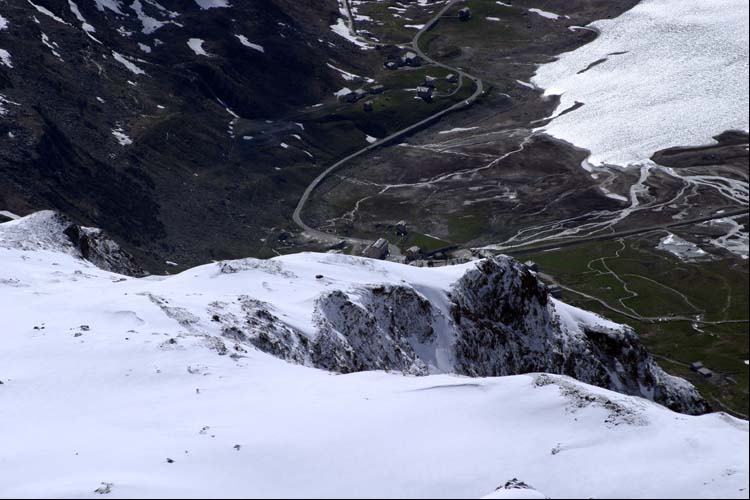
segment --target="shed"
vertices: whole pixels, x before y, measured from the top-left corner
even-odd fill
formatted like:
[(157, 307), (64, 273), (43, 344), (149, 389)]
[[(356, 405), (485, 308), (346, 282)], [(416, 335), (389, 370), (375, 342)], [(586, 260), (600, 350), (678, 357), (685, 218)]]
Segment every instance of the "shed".
[(423, 85), (424, 86), (432, 88), (436, 88), (436, 78), (430, 76), (426, 76)]
[(428, 102), (432, 101), (433, 95), (433, 88), (424, 86), (420, 86), (416, 88), (417, 96)]
[(419, 259), (422, 255), (423, 253), (422, 249), (418, 246), (413, 246), (409, 248), (408, 248), (406, 252), (406, 254), (407, 260), (411, 261)]
[(370, 94), (376, 95), (378, 94), (382, 94), (385, 90), (385, 86), (381, 84), (376, 84), (378, 85), (373, 85), (370, 89)]
[(389, 243), (385, 238), (381, 238), (366, 248), (363, 252), (363, 256), (374, 259), (384, 260), (389, 254)]
[(374, 103), (371, 101), (366, 101), (363, 106), (364, 111), (367, 112), (372, 112), (374, 109)]
[(355, 103), (366, 97), (369, 93), (362, 89), (358, 89), (346, 95), (346, 101), (350, 103)]
[(697, 370), (697, 373), (705, 378), (710, 378), (713, 376), (713, 372), (705, 367), (704, 367)]
[(457, 74), (453, 73), (452, 73), (448, 75), (447, 74), (446, 80), (450, 83), (458, 83), (459, 79), (459, 77)]
[(402, 58), (401, 60), (403, 64), (413, 67), (420, 67), (422, 64), (422, 60), (420, 56), (413, 52), (407, 52)]
[(471, 9), (467, 7), (462, 9), (459, 12), (459, 19), (462, 21), (467, 21), (471, 19), (472, 15)]
[(697, 372), (702, 368), (704, 368), (704, 364), (700, 361), (696, 361), (696, 362), (691, 363), (690, 368), (692, 371)]

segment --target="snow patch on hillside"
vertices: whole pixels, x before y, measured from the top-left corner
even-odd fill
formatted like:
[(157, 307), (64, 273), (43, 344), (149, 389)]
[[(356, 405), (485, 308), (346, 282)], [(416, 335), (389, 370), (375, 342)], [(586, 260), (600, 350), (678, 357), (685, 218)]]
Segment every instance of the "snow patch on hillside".
[[(555, 62), (540, 67), (532, 83), (546, 90), (546, 95), (562, 95), (558, 111), (568, 109), (578, 101), (584, 105), (557, 117), (545, 128), (547, 133), (591, 151), (591, 165), (614, 164), (621, 165), (638, 164), (648, 160), (654, 152), (668, 147), (715, 144), (713, 137), (728, 129), (749, 129), (748, 45), (749, 7), (747, 0), (643, 0), (634, 8), (615, 19), (598, 21), (591, 25), (602, 32), (597, 40), (562, 56)], [(589, 65), (603, 59), (607, 60), (594, 66)]]
[(338, 35), (344, 38), (361, 49), (366, 50), (371, 48), (366, 42), (355, 36), (351, 32), (345, 20), (341, 18), (338, 18), (336, 24), (330, 26), (331, 30)]
[(121, 64), (128, 70), (132, 73), (136, 75), (145, 75), (146, 72), (130, 60), (125, 56), (117, 52), (113, 51), (112, 54), (113, 58)]
[(194, 0), (199, 5), (202, 10), (205, 10), (217, 8), (227, 8), (231, 7), (229, 0)]
[(250, 42), (248, 38), (246, 36), (242, 35), (235, 35), (239, 40), (243, 46), (253, 49), (262, 53), (266, 52), (265, 51), (264, 47), (260, 45)]
[(120, 15), (124, 15), (121, 9), (121, 5), (119, 0), (94, 0), (97, 8), (99, 11), (103, 12), (107, 9), (115, 13)]
[(133, 141), (121, 128), (116, 128), (111, 131), (113, 135), (121, 146), (127, 146), (132, 145)]
[(29, 4), (33, 6), (38, 12), (58, 22), (63, 24), (68, 25), (68, 23), (45, 7), (34, 3), (29, 0), (27, 0)]
[(187, 44), (189, 47), (196, 55), (207, 57), (211, 55), (205, 50), (203, 46), (205, 42), (203, 39), (196, 38), (192, 38), (188, 40)]
[(0, 64), (9, 68), (13, 68), (12, 60), (11, 55), (7, 50), (3, 49), (0, 48)]

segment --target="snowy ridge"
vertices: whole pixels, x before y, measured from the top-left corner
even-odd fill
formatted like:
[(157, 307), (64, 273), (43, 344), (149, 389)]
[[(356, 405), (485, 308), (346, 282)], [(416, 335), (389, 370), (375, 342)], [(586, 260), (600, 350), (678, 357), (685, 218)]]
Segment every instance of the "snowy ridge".
[[(557, 375), (524, 375), (494, 378), (469, 378), (441, 373), (414, 377), (380, 371), (339, 375), (305, 366), (320, 366), (344, 372), (381, 368), (416, 373), (455, 371), (469, 361), (468, 351), (453, 349), (454, 342), (485, 341), (489, 326), (478, 318), (484, 312), (474, 299), (490, 300), (492, 330), (533, 347), (544, 338), (541, 330), (522, 340), (517, 330), (540, 321), (573, 344), (588, 330), (615, 340), (632, 335), (613, 323), (545, 298), (545, 291), (528, 270), (504, 258), (448, 268), (425, 269), (338, 255), (301, 254), (264, 261), (250, 259), (202, 266), (172, 277), (131, 278), (101, 270), (83, 259), (75, 246), (58, 233), (67, 226), (54, 213), (46, 212), (0, 225), (0, 443), (0, 493), (4, 496), (54, 496), (99, 497), (96, 488), (118, 497), (228, 496), (427, 497), (503, 497), (540, 492), (551, 497), (748, 497), (748, 423), (720, 414), (692, 417), (675, 413), (644, 399), (623, 395)], [(492, 371), (495, 351), (473, 365), (478, 371)], [(639, 355), (632, 344), (623, 358)], [(508, 361), (524, 359), (517, 351)], [(597, 356), (581, 352), (569, 357)], [(521, 294), (506, 298), (502, 291)]]
[(52, 211), (42, 211), (0, 225), (0, 248), (23, 252), (45, 251), (52, 253), (63, 253), (78, 259), (85, 259), (102, 270), (137, 276), (143, 275), (144, 271), (137, 265), (129, 254), (120, 248), (118, 244), (111, 240), (99, 229), (78, 226), (64, 216)]
[[(546, 288), (527, 267), (508, 257), (504, 257), (435, 270), (333, 254), (297, 254), (265, 261), (249, 259), (205, 265), (156, 282), (132, 282), (115, 288), (132, 288), (124, 300), (118, 294), (108, 299), (109, 307), (122, 302), (118, 309), (134, 311), (155, 305), (190, 334), (204, 336), (220, 355), (240, 356), (254, 347), (288, 361), (342, 373), (389, 369), (414, 375), (453, 373), (472, 376), (499, 376), (535, 372), (560, 373), (594, 385), (650, 399), (683, 413), (702, 414), (709, 407), (690, 384), (668, 376), (659, 368), (630, 329), (551, 299)], [(44, 212), (0, 226), (0, 244), (14, 250), (58, 249), (73, 257), (84, 257), (111, 270), (116, 259), (101, 256), (117, 255), (118, 247), (88, 242), (101, 234), (89, 228), (68, 229), (69, 222), (51, 212)], [(111, 279), (92, 278), (104, 288), (97, 296), (109, 296)], [(87, 237), (86, 245), (70, 245)], [(77, 292), (74, 285), (65, 297)], [(132, 304), (132, 295), (142, 297)]]

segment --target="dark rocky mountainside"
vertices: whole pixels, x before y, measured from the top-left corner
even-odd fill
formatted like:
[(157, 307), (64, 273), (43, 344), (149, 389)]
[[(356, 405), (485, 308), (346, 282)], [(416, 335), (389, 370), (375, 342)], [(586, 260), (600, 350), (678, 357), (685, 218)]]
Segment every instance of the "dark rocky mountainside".
[(314, 124), (305, 132), (298, 111), (328, 99), (343, 86), (342, 75), (325, 62), (355, 67), (367, 61), (367, 54), (330, 30), (340, 14), (334, 0), (213, 0), (0, 0), (0, 95), (0, 208), (23, 215), (42, 208), (56, 209), (85, 224), (104, 228), (152, 268), (163, 269), (166, 255), (185, 265), (213, 258), (258, 255), (263, 240), (293, 208), (296, 198), (285, 194), (302, 190), (318, 159), (329, 154), (328, 145), (316, 139)]

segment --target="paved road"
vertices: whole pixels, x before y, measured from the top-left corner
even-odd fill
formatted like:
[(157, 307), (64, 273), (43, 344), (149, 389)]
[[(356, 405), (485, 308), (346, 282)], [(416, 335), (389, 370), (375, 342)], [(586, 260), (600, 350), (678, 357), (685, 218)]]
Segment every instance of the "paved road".
[[(307, 225), (302, 218), (304, 208), (313, 193), (327, 177), (353, 160), (383, 146), (402, 139), (406, 136), (438, 120), (448, 114), (469, 106), (484, 93), (484, 85), (482, 80), (466, 73), (460, 69), (451, 67), (434, 60), (424, 53), (419, 46), (420, 39), (425, 32), (429, 31), (450, 8), (464, 0), (452, 0), (441, 9), (416, 35), (411, 44), (414, 51), (427, 62), (439, 67), (444, 68), (457, 74), (461, 80), (468, 79), (475, 83), (476, 89), (472, 96), (411, 126), (399, 131), (360, 150), (335, 163), (315, 178), (302, 195), (293, 214), (293, 221), (308, 236), (326, 243), (334, 244), (345, 241), (351, 244), (370, 244), (371, 240), (366, 240), (339, 236), (317, 230)], [(349, 9), (349, 2), (347, 1), (347, 9)]]

